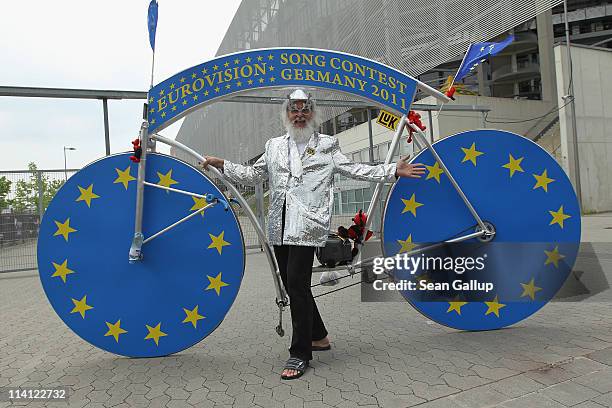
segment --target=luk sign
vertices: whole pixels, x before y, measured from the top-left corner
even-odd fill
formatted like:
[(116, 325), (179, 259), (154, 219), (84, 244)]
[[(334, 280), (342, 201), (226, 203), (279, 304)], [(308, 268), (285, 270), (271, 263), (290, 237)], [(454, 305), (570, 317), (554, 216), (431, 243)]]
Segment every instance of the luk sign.
[(337, 91), (369, 100), (393, 112), (404, 113), (409, 110), (414, 98), (418, 81), (406, 74), (378, 62), (353, 55), (325, 50), (294, 48), (274, 48), (253, 50), (226, 55), (182, 71), (151, 88), (148, 97), (148, 117), (150, 133), (161, 130), (190, 112), (212, 102), (246, 91), (265, 88), (288, 88), (297, 86), (307, 88), (320, 88)]
[(381, 109), (376, 122), (381, 125), (393, 131), (395, 131), (400, 119), (400, 116), (395, 115), (391, 113)]

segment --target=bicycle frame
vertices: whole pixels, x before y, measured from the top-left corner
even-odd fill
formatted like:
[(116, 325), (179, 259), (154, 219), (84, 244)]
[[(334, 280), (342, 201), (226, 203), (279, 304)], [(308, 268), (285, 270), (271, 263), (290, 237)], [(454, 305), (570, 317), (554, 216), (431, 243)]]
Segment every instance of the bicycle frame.
[[(434, 147), (428, 140), (424, 132), (412, 123), (408, 123), (405, 114), (400, 120), (384, 163), (389, 165), (394, 154), (397, 144), (405, 126), (409, 126), (419, 138), (419, 145), (423, 144), (432, 154), (446, 175), (477, 223), (479, 230), (466, 235), (434, 244), (407, 252), (406, 255), (410, 255), (434, 248), (444, 244), (460, 242), (474, 238), (484, 237), (489, 239), (495, 235), (495, 231), (491, 230), (483, 221), (438, 154)], [(383, 184), (382, 182), (376, 184), (375, 190), (367, 212), (367, 214), (372, 214), (378, 204), (378, 201)], [(350, 274), (355, 274), (355, 268), (369, 265), (375, 257), (357, 261), (361, 256), (355, 258), (347, 268)], [(363, 240), (372, 222), (372, 217), (368, 217), (360, 240), (362, 243), (358, 245), (360, 249), (363, 245)], [(414, 142), (418, 142), (415, 138)]]
[[(139, 261), (142, 257), (142, 245), (157, 237), (208, 208), (221, 202), (228, 205), (224, 200), (214, 197), (210, 201), (206, 207), (189, 215), (145, 239), (142, 233), (142, 210), (144, 202), (144, 187), (148, 186), (200, 198), (204, 198), (209, 196), (173, 188), (160, 186), (146, 181), (144, 176), (146, 169), (146, 151), (154, 148), (154, 142), (160, 142), (180, 150), (202, 163), (206, 162), (204, 156), (179, 142), (164, 137), (158, 134), (147, 135), (147, 123), (143, 122), (141, 129), (142, 145), (148, 147), (143, 149), (138, 169), (136, 210), (135, 215), (135, 232), (129, 258), (131, 262)], [(271, 270), (276, 292), (276, 303), (281, 311), (289, 304), (288, 298), (280, 277), (280, 272), (270, 244), (259, 222), (244, 198), (232, 183), (224, 174), (210, 165), (207, 170), (221, 180), (229, 190), (243, 209), (253, 226), (265, 252)], [(436, 151), (422, 131), (412, 124), (408, 124), (415, 132), (419, 138), (419, 144), (430, 150), (475, 219), (479, 228), (478, 231), (407, 252), (406, 255), (411, 255), (449, 243), (460, 242), (474, 238), (494, 236), (495, 232), (489, 230)], [(403, 130), (407, 123), (407, 118), (404, 114), (401, 118), (392, 140), (390, 149), (385, 160), (385, 165), (390, 163), (399, 142)], [(382, 188), (382, 184), (377, 182), (368, 211), (369, 215), (375, 210)], [(347, 268), (352, 275), (357, 268), (370, 265), (375, 257), (357, 261), (358, 257)], [(365, 232), (369, 228), (372, 219), (371, 216), (366, 223)]]
[[(206, 162), (205, 158), (194, 150), (177, 141), (166, 138), (158, 134), (147, 135), (147, 125), (145, 121), (141, 128), (141, 133), (143, 150), (138, 168), (136, 209), (135, 214), (135, 232), (129, 258), (131, 262), (141, 261), (142, 257), (142, 245), (171, 229), (208, 208), (220, 202), (230, 205), (220, 198), (212, 197), (214, 201), (198, 211), (192, 213), (148, 238), (144, 239), (142, 232), (142, 221), (144, 198), (144, 187), (149, 186), (201, 198), (210, 196), (195, 193), (173, 188), (159, 186), (145, 181), (146, 163), (146, 150), (152, 147), (150, 141), (157, 141), (178, 149), (202, 163)], [(209, 166), (208, 171), (221, 180), (229, 190), (243, 209), (253, 225), (262, 245), (272, 272), (276, 293), (276, 302), (280, 310), (289, 304), (286, 292), (281, 282), (279, 269), (272, 251), (264, 232), (247, 202), (233, 184), (216, 168)]]

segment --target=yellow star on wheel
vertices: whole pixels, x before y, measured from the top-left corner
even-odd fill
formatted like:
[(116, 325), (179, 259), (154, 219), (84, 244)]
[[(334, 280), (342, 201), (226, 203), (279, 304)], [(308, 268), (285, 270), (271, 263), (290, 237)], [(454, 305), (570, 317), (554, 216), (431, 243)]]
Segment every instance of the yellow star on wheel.
[(213, 277), (207, 275), (207, 277), (209, 281), (210, 282), (208, 286), (205, 290), (207, 290), (214, 289), (218, 296), (219, 294), (220, 296), (220, 291), (222, 287), (226, 286), (230, 286), (228, 284), (222, 281), (222, 273), (220, 272), (217, 276), (213, 278)]
[(108, 328), (108, 330), (105, 334), (104, 336), (113, 336), (117, 343), (119, 342), (119, 336), (122, 334), (127, 333), (127, 331), (120, 327), (121, 322), (119, 318), (116, 323), (112, 324), (108, 322), (105, 322)]
[(148, 330), (148, 335), (144, 338), (145, 340), (149, 339), (153, 339), (156, 345), (158, 345), (160, 337), (163, 337), (168, 335), (160, 330), (161, 322), (154, 327), (148, 326), (150, 325), (145, 325)]
[(503, 304), (502, 304), (498, 302), (498, 296), (495, 296), (494, 300), (492, 301), (487, 301), (483, 302), (487, 305), (488, 308), (485, 314), (486, 315), (493, 313), (498, 317), (499, 317), (499, 310), (507, 305)]
[(217, 249), (218, 252), (221, 256), (222, 252), (222, 248), (225, 246), (231, 245), (230, 243), (225, 241), (224, 238), (224, 231), (222, 231), (218, 236), (214, 236), (214, 235), (209, 233), (212, 242), (211, 243), (208, 247), (208, 249), (213, 248)]
[[(208, 203), (204, 197), (201, 198), (192, 196), (193, 202), (194, 200), (194, 204), (190, 209), (190, 211), (196, 211), (205, 208), (208, 204)], [(201, 211), (201, 215), (204, 216), (205, 211)]]
[(549, 211), (549, 212), (553, 218), (552, 219), (549, 225), (557, 224), (562, 228), (564, 228), (564, 220), (565, 220), (572, 217), (570, 215), (564, 214), (564, 210), (563, 205), (561, 205), (558, 211)]
[(172, 169), (171, 169), (165, 174), (163, 174), (159, 172), (157, 172), (159, 179), (158, 185), (166, 187), (170, 187), (175, 184), (178, 184), (178, 182), (172, 179)]
[(524, 158), (525, 157), (521, 157), (517, 159), (516, 159), (511, 155), (513, 154), (509, 154), (509, 162), (503, 165), (502, 167), (505, 168), (509, 169), (510, 173), (510, 177), (512, 177), (513, 176), (515, 172), (519, 171), (520, 172), (524, 172), (524, 171), (521, 166), (521, 163)]
[(93, 309), (93, 306), (88, 305), (86, 302), (86, 294), (81, 300), (77, 300), (73, 298), (71, 298), (71, 299), (75, 306), (74, 307), (71, 311), (70, 313), (80, 313), (83, 319), (85, 318), (85, 314), (87, 310)]
[(80, 196), (76, 199), (77, 203), (79, 201), (85, 201), (85, 202), (89, 208), (90, 207), (92, 198), (93, 199), (95, 199), (101, 197), (94, 193), (93, 192), (93, 184), (90, 185), (85, 189), (80, 186), (77, 187), (80, 191)]
[(409, 200), (407, 200), (403, 198), (401, 199), (405, 206), (402, 212), (402, 214), (409, 211), (410, 212), (416, 217), (416, 209), (419, 207), (425, 205), (416, 201), (415, 195), (414, 192)]
[(418, 246), (412, 242), (412, 235), (410, 234), (406, 240), (397, 240), (397, 241), (401, 246), (399, 253), (408, 252)]
[(484, 154), (485, 153), (477, 151), (475, 145), (475, 141), (468, 150), (468, 148), (461, 148), (465, 155), (462, 161), (462, 163), (467, 161), (470, 160), (475, 167), (477, 165), (476, 160), (477, 157)]
[(77, 230), (71, 227), (70, 224), (70, 218), (68, 218), (63, 222), (65, 223), (61, 223), (58, 221), (54, 221), (58, 229), (57, 230), (54, 234), (54, 236), (59, 236), (59, 235), (63, 236), (66, 242), (68, 242), (69, 234), (77, 231)]
[(122, 171), (117, 168), (115, 168), (116, 171), (118, 176), (114, 181), (113, 183), (122, 183), (127, 191), (128, 185), (130, 181), (133, 181), (137, 179), (130, 174), (131, 168), (129, 165), (125, 170)]
[(439, 162), (436, 161), (434, 165), (432, 166), (424, 166), (426, 167), (428, 171), (428, 176), (427, 174), (426, 180), (434, 178), (439, 184), (440, 182), (440, 176), (444, 171), (440, 167)]
[(548, 190), (548, 184), (554, 181), (555, 181), (555, 179), (549, 178), (547, 175), (547, 170), (545, 169), (541, 175), (533, 174), (534, 177), (537, 181), (533, 189), (538, 189), (536, 188), (541, 187), (546, 193)]
[(457, 312), (458, 315), (461, 315), (461, 307), (467, 304), (469, 302), (461, 301), (451, 301), (447, 303), (449, 303), (449, 306), (447, 310), (447, 313), (453, 311)]
[(533, 277), (528, 284), (520, 283), (523, 288), (523, 291), (520, 297), (522, 297), (529, 296), (533, 301), (535, 298), (535, 293), (538, 291), (542, 290), (542, 288), (535, 286), (534, 279)]
[(52, 262), (53, 265), (55, 269), (55, 272), (50, 276), (53, 277), (60, 277), (65, 284), (66, 282), (66, 277), (67, 275), (75, 273), (75, 271), (71, 270), (67, 267), (67, 258), (62, 264), (58, 264), (54, 262)]
[(189, 310), (185, 308), (183, 308), (183, 309), (186, 314), (186, 318), (181, 322), (184, 323), (192, 323), (194, 328), (197, 328), (197, 321), (206, 318), (203, 316), (198, 314), (198, 309), (199, 305), (196, 305), (193, 310)]
[(545, 265), (552, 264), (550, 263), (554, 264), (555, 268), (558, 268), (558, 261), (566, 257), (560, 253), (559, 254), (558, 246), (555, 246), (554, 250), (550, 251), (548, 251), (544, 250), (545, 254), (546, 254), (547, 258), (545, 262)]

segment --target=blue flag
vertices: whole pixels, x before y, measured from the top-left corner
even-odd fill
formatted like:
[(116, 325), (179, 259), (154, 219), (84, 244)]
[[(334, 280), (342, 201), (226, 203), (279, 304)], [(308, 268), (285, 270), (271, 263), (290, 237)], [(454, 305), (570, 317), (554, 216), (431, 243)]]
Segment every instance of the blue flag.
[(150, 44), (153, 51), (155, 51), (155, 43), (156, 29), (158, 17), (158, 5), (157, 0), (151, 0), (148, 9), (148, 27)]
[(509, 37), (501, 42), (483, 42), (471, 44), (467, 51), (462, 63), (457, 72), (454, 81), (458, 81), (460, 80), (475, 70), (478, 65), (489, 57), (497, 54), (514, 41), (514, 35), (510, 35)]

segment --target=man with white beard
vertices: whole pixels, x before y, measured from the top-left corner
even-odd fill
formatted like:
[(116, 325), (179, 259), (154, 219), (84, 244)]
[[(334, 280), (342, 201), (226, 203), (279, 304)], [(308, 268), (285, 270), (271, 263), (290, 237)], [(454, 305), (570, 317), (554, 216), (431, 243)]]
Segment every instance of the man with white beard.
[(268, 239), (274, 250), (282, 280), (289, 297), (293, 330), (289, 358), (281, 375), (281, 379), (295, 379), (303, 375), (312, 357), (312, 351), (330, 350), (331, 346), (326, 329), (312, 295), (310, 286), (315, 248), (324, 246), (330, 226), (333, 201), (333, 186), (334, 174), (339, 173), (347, 177), (367, 181), (394, 181), (396, 177), (420, 177), (425, 171), (424, 165), (407, 163), (407, 157), (394, 164), (374, 166), (351, 162), (341, 151), (336, 137), (317, 133), (320, 117), (315, 102), (303, 89), (295, 89), (282, 105), (281, 116), (287, 134), (266, 141), (264, 154), (251, 166), (245, 166), (208, 155), (203, 166), (211, 165), (222, 170), (230, 179), (239, 184), (254, 185), (265, 179), (269, 179)]

